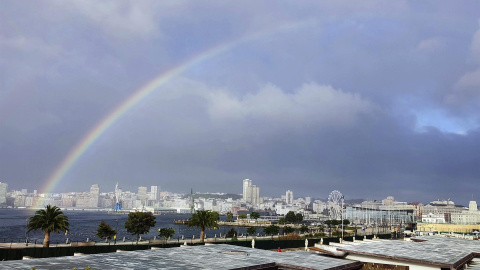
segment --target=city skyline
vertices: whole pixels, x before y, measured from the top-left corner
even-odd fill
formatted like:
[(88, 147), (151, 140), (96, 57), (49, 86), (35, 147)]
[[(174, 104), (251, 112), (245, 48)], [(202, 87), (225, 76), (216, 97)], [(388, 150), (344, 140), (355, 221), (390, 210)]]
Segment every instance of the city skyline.
[(153, 1), (42, 1), (0, 1), (0, 181), (9, 183), (9, 188), (18, 190), (33, 186), (40, 192), (63, 192), (86, 189), (92, 185), (113, 186), (118, 182), (133, 191), (138, 182), (147, 187), (158, 184), (162, 189), (185, 192), (189, 190), (236, 193), (239, 179), (251, 178), (264, 196), (293, 191), (295, 196), (327, 196), (330, 191), (338, 189), (347, 197), (380, 198), (391, 195), (407, 201), (455, 198), (462, 203), (479, 194), (480, 130), (480, 2), (364, 1), (360, 4), (341, 1), (308, 1), (301, 4), (246, 1), (226, 5), (223, 1), (174, 3)]
[[(291, 204), (296, 198), (302, 198), (318, 200), (325, 202), (329, 200), (329, 194), (333, 191), (328, 191), (326, 195), (310, 194), (298, 196), (293, 196), (294, 192), (289, 189), (283, 193), (277, 194), (268, 193), (267, 195), (259, 193), (260, 188), (252, 184), (252, 179), (244, 179), (241, 192), (226, 192), (196, 191), (190, 190), (195, 194), (216, 195), (220, 194), (227, 195), (235, 195), (241, 197), (243, 201), (255, 205), (259, 204), (260, 199), (269, 198), (282, 198), (287, 204)], [(117, 183), (113, 189), (101, 188), (98, 184), (94, 184), (88, 188), (78, 191), (71, 190), (66, 192), (49, 193), (46, 195), (75, 194), (80, 194), (91, 193), (93, 189), (98, 194), (104, 194), (113, 193), (115, 197), (115, 202), (118, 202), (119, 193), (125, 192), (142, 196), (141, 200), (160, 200), (160, 193), (163, 192), (174, 194), (188, 195), (189, 192), (180, 191), (164, 190), (158, 185), (148, 187), (144, 185), (129, 189), (125, 189)], [(346, 197), (345, 201), (357, 201), (361, 200), (374, 202), (378, 202), (386, 200), (393, 200), (393, 197), (409, 203), (418, 203), (426, 204), (432, 201), (456, 202), (460, 206), (467, 206), (472, 201), (477, 201), (473, 193), (470, 198), (463, 197), (459, 198), (450, 197), (446, 198), (438, 198), (430, 201), (424, 198), (420, 198), (410, 201), (396, 196), (394, 192), (386, 194), (380, 194), (376, 197), (372, 198), (367, 198), (360, 195), (356, 197)], [(35, 196), (42, 194), (35, 189), (23, 188), (18, 190), (12, 189), (8, 189), (8, 183), (0, 182), (0, 202), (6, 202), (2, 197), (6, 197), (7, 193), (18, 192), (25, 194), (32, 194)], [(252, 199), (252, 187), (255, 195), (257, 199)]]

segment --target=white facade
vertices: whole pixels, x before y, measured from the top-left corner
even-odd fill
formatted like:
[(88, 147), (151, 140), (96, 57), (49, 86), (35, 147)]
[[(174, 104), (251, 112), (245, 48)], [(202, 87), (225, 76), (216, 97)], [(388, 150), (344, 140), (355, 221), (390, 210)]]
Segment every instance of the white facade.
[(158, 186), (151, 186), (150, 193), (150, 200), (152, 200), (156, 202), (158, 202), (160, 199), (160, 187)]
[(99, 205), (99, 199), (100, 189), (98, 184), (94, 184), (93, 186), (92, 184), (90, 191), (90, 195), (89, 206), (92, 207), (98, 207)]
[(253, 205), (258, 205), (260, 202), (259, 189), (256, 185), (252, 185), (252, 181), (249, 179), (244, 179), (243, 182), (243, 200), (248, 203), (250, 203)]
[(326, 206), (325, 203), (319, 200), (315, 200), (313, 204), (313, 211), (316, 213), (322, 213), (325, 209)]
[(136, 204), (137, 206), (137, 208), (143, 206), (147, 205), (146, 202), (148, 198), (147, 191), (147, 187), (144, 187), (142, 186), (138, 188), (137, 199), (140, 201)]
[(451, 222), (455, 224), (480, 224), (480, 211), (478, 211), (478, 209), (476, 201), (470, 201), (469, 206), (469, 210), (458, 213), (452, 213), (451, 216)]
[(8, 184), (0, 182), (0, 204), (6, 204), (7, 193), (8, 185)]
[(437, 214), (430, 213), (422, 215), (422, 222), (425, 223), (446, 223), (445, 216), (444, 214)]
[(244, 179), (243, 182), (243, 200), (247, 202), (250, 201), (251, 197), (251, 196), (249, 188), (252, 184), (252, 181), (249, 179)]
[(286, 191), (286, 197), (285, 195), (286, 201), (286, 203), (289, 204), (293, 204), (293, 192), (289, 190)]

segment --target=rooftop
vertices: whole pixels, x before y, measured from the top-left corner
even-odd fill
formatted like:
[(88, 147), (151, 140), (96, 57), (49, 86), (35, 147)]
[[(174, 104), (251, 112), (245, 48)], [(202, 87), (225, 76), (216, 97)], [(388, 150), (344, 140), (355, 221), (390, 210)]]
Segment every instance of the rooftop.
[(428, 237), (418, 237), (414, 239), (416, 241), (382, 241), (352, 246), (347, 246), (337, 249), (349, 253), (397, 260), (401, 261), (421, 263), (426, 264), (449, 268), (453, 267), (457, 267), (469, 261), (476, 256), (480, 256), (480, 246), (478, 241), (434, 236)]
[(64, 257), (0, 262), (1, 266), (10, 269), (29, 269), (34, 266), (38, 269), (72, 269), (76, 267), (81, 270), (88, 266), (94, 269), (253, 269), (257, 269), (260, 265), (264, 269), (277, 269), (276, 266), (281, 266), (281, 269), (289, 269), (292, 265), (296, 269), (327, 269), (344, 270), (357, 269), (361, 268), (361, 263), (357, 262), (320, 256), (302, 251), (281, 252), (282, 253), (223, 244), (212, 245), (159, 249), (126, 252), (108, 253), (70, 257)]

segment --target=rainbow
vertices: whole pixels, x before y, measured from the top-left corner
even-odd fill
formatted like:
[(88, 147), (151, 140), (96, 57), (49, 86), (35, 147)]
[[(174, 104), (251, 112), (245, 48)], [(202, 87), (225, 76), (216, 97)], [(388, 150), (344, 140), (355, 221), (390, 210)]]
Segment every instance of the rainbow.
[[(171, 69), (161, 74), (136, 91), (94, 126), (75, 147), (71, 149), (67, 156), (63, 160), (56, 168), (54, 172), (50, 175), (40, 193), (51, 193), (60, 181), (91, 145), (117, 121), (130, 109), (151, 93), (175, 77), (196, 65), (214, 57), (242, 44), (265, 36), (271, 34), (295, 29), (313, 22), (309, 20), (300, 22), (284, 24), (274, 29), (270, 29), (224, 42), (206, 50)], [(42, 200), (38, 200), (34, 207), (39, 208), (43, 207), (46, 197)]]

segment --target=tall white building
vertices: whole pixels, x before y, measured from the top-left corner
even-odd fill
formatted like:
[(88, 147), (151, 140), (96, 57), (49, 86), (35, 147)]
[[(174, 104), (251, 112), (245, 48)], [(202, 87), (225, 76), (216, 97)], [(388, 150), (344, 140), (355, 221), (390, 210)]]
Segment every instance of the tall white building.
[(286, 203), (289, 204), (293, 204), (293, 192), (289, 190), (287, 190), (286, 193)]
[(260, 188), (255, 185), (252, 185), (251, 188), (251, 193), (252, 195), (251, 200), (251, 204), (254, 205), (258, 205), (260, 202), (259, 189)]
[(99, 186), (98, 184), (94, 184), (93, 186), (92, 184), (90, 191), (90, 195), (89, 206), (92, 207), (98, 207), (99, 205), (99, 197), (100, 191)]
[(259, 189), (256, 185), (252, 185), (252, 181), (249, 179), (244, 179), (243, 182), (243, 199), (244, 201), (252, 204), (253, 205), (258, 205), (260, 202)]
[(158, 186), (151, 186), (150, 195), (150, 200), (152, 200), (156, 202), (158, 202), (160, 199), (160, 187)]
[(137, 198), (140, 202), (139, 201), (140, 205), (138, 206), (143, 206), (147, 205), (146, 202), (148, 198), (147, 193), (147, 187), (142, 187), (142, 186), (138, 188)]
[(7, 194), (8, 185), (9, 184), (0, 182), (0, 204), (6, 204), (6, 200)]
[(247, 202), (251, 200), (251, 195), (249, 191), (251, 190), (249, 189), (252, 185), (252, 181), (249, 179), (244, 179), (243, 182), (243, 200)]

